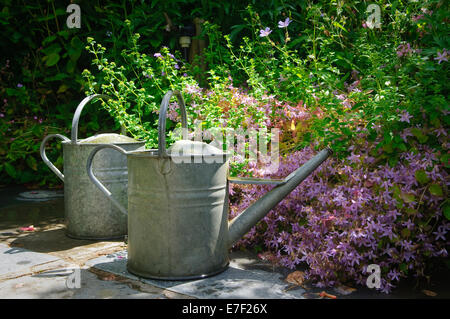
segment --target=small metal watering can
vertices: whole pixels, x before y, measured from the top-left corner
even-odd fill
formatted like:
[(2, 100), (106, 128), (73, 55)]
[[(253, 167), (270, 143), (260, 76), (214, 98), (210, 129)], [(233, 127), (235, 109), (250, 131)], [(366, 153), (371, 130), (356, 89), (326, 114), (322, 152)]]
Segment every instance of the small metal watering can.
[[(88, 159), (87, 166), (88, 174), (92, 181), (122, 212), (127, 213), (126, 209), (97, 178), (92, 171), (92, 161), (96, 153), (105, 148), (113, 148), (128, 157), (128, 260), (127, 267), (130, 272), (142, 277), (166, 280), (177, 280), (201, 278), (214, 275), (226, 269), (229, 263), (228, 249), (285, 197), (331, 154), (331, 149), (325, 149), (283, 180), (240, 178), (228, 178), (228, 154), (205, 143), (208, 147), (208, 154), (203, 153), (186, 155), (175, 154), (166, 149), (165, 132), (166, 114), (170, 98), (174, 93), (177, 97), (181, 112), (183, 128), (187, 129), (185, 104), (179, 91), (169, 92), (164, 97), (160, 108), (158, 134), (158, 150), (133, 151), (129, 152), (116, 145), (102, 145), (93, 150)], [(229, 183), (275, 184), (275, 187), (229, 223), (228, 187)], [(181, 164), (180, 157), (175, 161), (175, 156), (188, 156), (192, 159)], [(217, 162), (211, 160), (222, 156), (224, 160)], [(194, 142), (183, 141), (187, 143), (200, 143)]]
[[(43, 160), (49, 167), (64, 183), (65, 218), (66, 228), (66, 235), (72, 238), (83, 239), (105, 239), (120, 238), (127, 234), (127, 216), (115, 207), (89, 180), (86, 170), (86, 163), (89, 153), (99, 145), (118, 145), (122, 148), (129, 151), (142, 147), (145, 143), (123, 135), (115, 134), (99, 134), (83, 140), (78, 140), (78, 124), (81, 113), (85, 105), (95, 98), (110, 98), (104, 95), (91, 95), (82, 100), (76, 109), (72, 123), (71, 139), (59, 134), (46, 135), (40, 146), (40, 153)], [(121, 203), (126, 204), (127, 200), (127, 157), (112, 150), (103, 150), (94, 163), (94, 170), (99, 177), (112, 191)], [(63, 166), (64, 176), (48, 159), (45, 152), (45, 147), (48, 141), (55, 137), (62, 140), (64, 162)]]

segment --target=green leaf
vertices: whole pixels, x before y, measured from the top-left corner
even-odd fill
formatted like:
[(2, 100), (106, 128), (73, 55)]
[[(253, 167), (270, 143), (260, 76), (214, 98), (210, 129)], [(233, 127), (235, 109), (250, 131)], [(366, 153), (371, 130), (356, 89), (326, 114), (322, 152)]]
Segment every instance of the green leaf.
[(446, 219), (449, 220), (450, 220), (450, 205), (446, 204), (448, 205), (445, 205), (443, 209), (443, 213)]
[(383, 147), (382, 147), (385, 152), (389, 154), (393, 152), (393, 150), (392, 143), (387, 143), (389, 144), (384, 144)]
[(293, 40), (292, 41), (288, 43), (288, 47), (290, 48), (294, 47), (307, 39), (307, 36), (305, 35), (298, 37)]
[(430, 123), (433, 124), (434, 127), (439, 128), (441, 125), (441, 123), (438, 117), (434, 117), (436, 118), (430, 120)]
[(411, 233), (409, 229), (407, 228), (403, 228), (405, 229), (402, 229), (401, 233), (402, 237), (407, 238), (409, 237)]
[(46, 55), (49, 55), (53, 53), (55, 54), (60, 52), (62, 50), (61, 46), (57, 43), (53, 43), (53, 44), (46, 48), (42, 49), (42, 51), (40, 51)]
[(82, 52), (83, 46), (83, 42), (77, 37), (73, 37), (70, 43), (71, 45), (67, 50), (68, 53), (71, 60), (77, 61), (79, 58)]
[(32, 156), (28, 156), (26, 160), (27, 165), (32, 169), (35, 171), (37, 171), (37, 163), (36, 159)]
[(407, 150), (407, 148), (405, 144), (403, 143), (398, 143), (396, 147), (400, 150), (404, 152), (408, 151)]
[(50, 66), (49, 67), (54, 65), (57, 64), (60, 58), (59, 54), (57, 53), (52, 53), (45, 57), (44, 57), (46, 61), (46, 66)]
[(4, 164), (5, 170), (9, 176), (10, 175), (12, 178), (16, 178), (17, 174), (17, 173), (14, 167), (9, 163), (6, 163)]
[(404, 273), (407, 274), (408, 272), (408, 265), (405, 263), (403, 263), (399, 265), (400, 270)]
[(422, 132), (422, 130), (417, 128), (413, 128), (411, 131), (413, 135), (417, 138), (420, 143), (423, 144), (427, 142), (428, 138), (428, 136), (424, 135)]
[(344, 31), (347, 32), (347, 31), (342, 25), (335, 21), (333, 23), (334, 26), (338, 27)]
[(152, 38), (149, 40), (153, 48), (158, 48), (161, 43), (161, 39), (156, 39)]
[(390, 166), (391, 167), (395, 167), (398, 162), (398, 158), (396, 157), (389, 157), (388, 162)]
[(417, 170), (415, 173), (415, 177), (417, 181), (421, 184), (425, 184), (429, 182), (430, 180), (430, 179), (427, 175), (425, 171), (425, 170), (420, 169), (422, 170)]
[(440, 160), (443, 165), (447, 168), (449, 168), (450, 166), (450, 154), (447, 153), (442, 156), (441, 156)]
[(430, 184), (429, 190), (432, 195), (439, 196), (443, 196), (443, 191), (441, 187), (437, 184), (432, 184), (431, 186)]
[(402, 192), (401, 194), (401, 198), (403, 199), (405, 203), (410, 203), (414, 202), (416, 198), (415, 197), (413, 194), (405, 193)]
[(63, 73), (60, 73), (54, 76), (48, 77), (44, 79), (44, 82), (61, 81), (61, 80), (69, 77), (67, 74)]
[(56, 39), (57, 39), (57, 36), (56, 35), (52, 35), (47, 37), (42, 41), (42, 45), (45, 46), (50, 43)]
[(406, 209), (406, 213), (410, 216), (414, 216), (418, 214), (418, 211), (417, 210), (413, 208), (407, 207)]
[(65, 92), (69, 87), (67, 85), (63, 84), (61, 85), (60, 86), (57, 91), (57, 94)]
[(233, 40), (241, 31), (247, 27), (245, 24), (241, 24), (243, 25), (235, 25), (230, 28), (234, 30), (230, 32), (230, 39)]

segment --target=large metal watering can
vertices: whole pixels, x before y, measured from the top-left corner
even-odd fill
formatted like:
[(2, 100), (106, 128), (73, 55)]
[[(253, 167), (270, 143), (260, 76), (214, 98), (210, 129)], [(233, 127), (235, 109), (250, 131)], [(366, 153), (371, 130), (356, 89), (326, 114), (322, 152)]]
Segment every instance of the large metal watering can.
[[(228, 178), (228, 154), (205, 143), (204, 148), (208, 152), (194, 153), (186, 155), (166, 150), (165, 131), (166, 115), (169, 101), (173, 94), (177, 96), (182, 118), (182, 126), (187, 130), (185, 104), (179, 91), (169, 92), (164, 97), (160, 108), (158, 134), (158, 150), (133, 151), (129, 152), (116, 145), (103, 145), (96, 148), (89, 156), (87, 164), (88, 174), (94, 184), (123, 212), (127, 210), (92, 172), (92, 161), (97, 152), (105, 148), (113, 148), (128, 157), (128, 257), (127, 267), (130, 272), (143, 277), (167, 280), (176, 280), (200, 278), (216, 274), (226, 269), (229, 263), (228, 249), (285, 197), (331, 154), (331, 150), (327, 149), (322, 151), (283, 180), (232, 178)], [(231, 183), (275, 184), (275, 187), (229, 223), (228, 186)], [(180, 156), (190, 157), (192, 161), (180, 161)], [(223, 161), (217, 161), (221, 156)]]
[[(102, 194), (89, 180), (86, 170), (86, 163), (89, 153), (100, 144), (105, 145), (118, 145), (122, 148), (129, 151), (143, 147), (145, 143), (123, 135), (115, 134), (99, 134), (83, 140), (78, 140), (78, 124), (81, 113), (85, 105), (95, 98), (110, 98), (104, 95), (92, 95), (82, 100), (75, 112), (72, 123), (71, 139), (59, 134), (47, 135), (41, 143), (40, 153), (43, 160), (49, 167), (64, 183), (65, 219), (67, 236), (79, 239), (105, 239), (120, 238), (127, 234), (127, 217), (108, 200)], [(126, 204), (127, 200), (127, 157), (112, 150), (103, 150), (94, 163), (94, 170), (99, 177), (111, 190), (121, 203)], [(48, 141), (54, 137), (62, 139), (64, 164), (63, 163), (64, 176), (48, 159), (45, 152), (45, 147)]]

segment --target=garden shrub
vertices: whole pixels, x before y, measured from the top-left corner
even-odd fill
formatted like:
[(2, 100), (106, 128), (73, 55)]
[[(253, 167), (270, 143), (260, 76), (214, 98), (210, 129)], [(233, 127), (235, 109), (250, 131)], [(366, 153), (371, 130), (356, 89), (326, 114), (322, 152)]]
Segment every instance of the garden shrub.
[[(66, 25), (66, 20), (69, 15), (65, 10), (71, 1), (42, 0), (24, 1), (1, 0), (0, 8), (0, 98), (0, 184), (5, 185), (13, 183), (20, 184), (48, 186), (61, 185), (59, 180), (42, 161), (39, 155), (39, 145), (45, 135), (55, 133), (70, 135), (71, 121), (77, 104), (83, 99), (86, 89), (82, 71), (90, 66), (90, 58), (85, 49), (87, 37), (91, 37), (109, 47), (107, 58), (122, 62), (120, 53), (129, 46), (131, 33), (138, 32), (145, 40), (140, 43), (141, 50), (158, 50), (162, 44), (172, 49), (178, 48), (179, 27), (192, 23), (193, 17), (211, 18), (229, 28), (236, 21), (245, 5), (240, 1), (229, 3), (189, 0), (174, 1), (156, 0), (149, 2), (133, 0), (126, 0), (118, 2), (80, 0), (75, 2), (81, 7), (81, 28), (69, 29)], [(81, 136), (87, 136), (106, 131), (119, 130), (119, 123), (104, 115), (108, 114), (96, 105), (88, 105), (79, 129)], [(47, 150), (49, 157), (62, 169), (62, 149), (56, 142), (50, 144)], [(175, 28), (171, 32), (167, 32), (165, 14), (170, 18)], [(267, 14), (280, 3), (276, 0), (272, 6), (262, 6)], [(124, 22), (128, 18), (129, 26)]]
[[(262, 256), (292, 269), (304, 262), (309, 266), (306, 273), (320, 288), (344, 283), (365, 285), (368, 274), (366, 267), (372, 263), (381, 266), (381, 291), (389, 293), (401, 279), (411, 275), (425, 277), (426, 262), (432, 257), (447, 256), (447, 240), (446, 235), (450, 228), (448, 220), (449, 206), (443, 206), (447, 193), (448, 174), (434, 150), (418, 142), (417, 151), (401, 153), (399, 162), (393, 167), (377, 164), (374, 157), (370, 155), (375, 147), (367, 139), (367, 132), (361, 130), (358, 135), (358, 142), (353, 145), (351, 155), (343, 160), (329, 159), (279, 204), (238, 243), (236, 247), (252, 247), (267, 250)], [(232, 196), (231, 217), (235, 216), (268, 191), (268, 186), (231, 185), (230, 192)], [(254, 177), (283, 178), (312, 157), (315, 152), (311, 147), (285, 155), (277, 173), (268, 175), (257, 167), (251, 168)], [(446, 209), (447, 219), (442, 214)]]

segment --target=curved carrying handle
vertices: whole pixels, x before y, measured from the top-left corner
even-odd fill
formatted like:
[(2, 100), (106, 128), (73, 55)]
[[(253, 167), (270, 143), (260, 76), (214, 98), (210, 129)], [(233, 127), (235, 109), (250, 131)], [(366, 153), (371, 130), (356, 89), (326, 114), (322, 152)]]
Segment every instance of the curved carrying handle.
[(111, 97), (101, 94), (95, 94), (87, 97), (82, 100), (79, 105), (78, 105), (73, 118), (72, 124), (71, 139), (72, 143), (77, 143), (78, 135), (78, 125), (80, 116), (83, 109), (87, 103), (96, 98), (101, 98), (110, 99)]
[(42, 142), (40, 148), (40, 153), (41, 157), (46, 165), (64, 182), (64, 176), (53, 164), (47, 157), (45, 151), (45, 147), (48, 141), (52, 138), (56, 137), (64, 141), (69, 141), (71, 140), (62, 135), (58, 134), (52, 134), (47, 136), (46, 136)]
[(92, 164), (94, 156), (102, 149), (107, 148), (111, 148), (120, 152), (125, 155), (128, 153), (120, 147), (113, 144), (105, 144), (97, 147), (89, 154), (87, 161), (87, 173), (92, 182), (99, 188), (114, 205), (116, 207), (123, 213), (126, 215), (128, 214), (127, 209), (120, 204), (112, 195), (112, 194), (97, 178), (93, 173), (92, 168)]
[(181, 91), (169, 91), (163, 98), (160, 108), (158, 126), (158, 151), (159, 157), (167, 157), (165, 132), (166, 128), (166, 120), (167, 112), (169, 104), (171, 98), (174, 93), (177, 98), (179, 106), (181, 111), (182, 125), (182, 129), (183, 139), (187, 139), (187, 118), (186, 109), (185, 105), (184, 100), (180, 92)]

